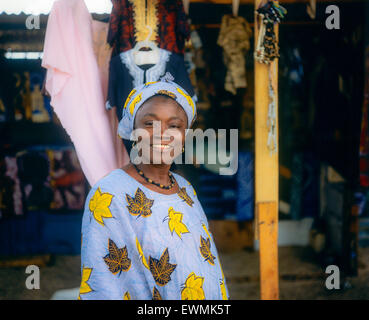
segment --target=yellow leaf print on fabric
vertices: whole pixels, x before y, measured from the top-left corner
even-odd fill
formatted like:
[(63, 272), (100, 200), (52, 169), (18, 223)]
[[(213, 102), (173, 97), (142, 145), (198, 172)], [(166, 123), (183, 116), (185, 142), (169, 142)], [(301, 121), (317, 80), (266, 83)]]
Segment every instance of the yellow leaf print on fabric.
[(197, 194), (194, 188), (191, 184), (192, 183), (188, 182), (188, 185), (192, 187), (194, 196), (197, 196)]
[(168, 210), (168, 216), (164, 218), (163, 222), (168, 219), (168, 226), (171, 233), (173, 235), (174, 230), (180, 239), (181, 239), (182, 234), (185, 233), (189, 233), (189, 232), (186, 226), (182, 221), (183, 215), (181, 212), (177, 212), (172, 208), (174, 207), (170, 207)]
[(146, 260), (145, 256), (144, 256), (142, 248), (139, 242), (137, 236), (136, 238), (136, 245), (139, 255), (140, 258), (144, 266), (148, 269), (149, 269), (149, 267)]
[(129, 211), (130, 214), (140, 217), (142, 215), (143, 217), (147, 217), (151, 215), (152, 213), (151, 208), (154, 202), (154, 200), (148, 199), (140, 188), (137, 188), (134, 198), (133, 198), (127, 194), (126, 195), (126, 200), (129, 205), (127, 207)]
[(170, 264), (169, 261), (169, 255), (168, 248), (166, 248), (159, 260), (155, 259), (150, 256), (149, 259), (149, 264), (150, 270), (157, 285), (162, 286), (166, 285), (171, 279), (171, 277), (170, 277), (172, 273), (175, 269), (177, 265), (178, 264)]
[(147, 82), (146, 81), (145, 86), (147, 86), (151, 84), (157, 83), (159, 81), (153, 81), (149, 82)]
[(224, 284), (224, 280), (222, 279), (220, 282), (221, 293), (223, 301), (224, 300), (228, 300), (228, 299), (225, 286)]
[(89, 209), (92, 213), (96, 221), (100, 224), (104, 226), (104, 223), (103, 218), (112, 218), (112, 215), (110, 211), (109, 207), (112, 201), (113, 195), (112, 195), (108, 193), (102, 193), (100, 188), (98, 188), (92, 198), (90, 199), (89, 204)]
[(200, 237), (200, 242), (201, 246), (200, 247), (199, 246), (201, 255), (206, 259), (204, 260), (209, 262), (209, 264), (214, 265), (215, 256), (213, 256), (210, 250), (210, 240), (209, 236), (206, 240), (201, 236)]
[(202, 226), (206, 233), (209, 238), (210, 238), (210, 235), (207, 229), (205, 224), (202, 224)]
[(177, 90), (184, 98), (185, 96), (185, 98), (190, 106), (191, 106), (193, 114), (193, 116), (195, 111), (194, 107), (194, 103), (192, 99), (192, 98), (179, 88), (177, 88)]
[(224, 275), (221, 264), (219, 258), (218, 261), (221, 272), (222, 276), (222, 279), (220, 281), (220, 285), (222, 297), (223, 300), (228, 300), (228, 298), (224, 282)]
[(130, 114), (133, 115), (136, 104), (141, 100), (142, 94), (140, 94), (136, 96), (133, 100), (130, 105)]
[(157, 288), (155, 286), (153, 289), (153, 293), (152, 300), (162, 300), (162, 298)]
[(184, 300), (204, 300), (205, 296), (203, 288), (204, 277), (201, 277), (197, 276), (193, 271), (187, 278), (185, 284), (185, 285), (181, 292), (181, 299)]
[(124, 109), (128, 106), (127, 105), (129, 102), (132, 96), (136, 93), (136, 89), (132, 89), (125, 102), (123, 109)]
[(89, 292), (93, 291), (87, 282), (89, 279), (91, 275), (93, 268), (87, 268), (83, 266), (82, 273), (82, 278), (81, 282), (79, 295), (78, 299), (80, 300), (81, 299), (80, 295), (83, 294), (89, 293)]
[(119, 276), (123, 270), (125, 272), (129, 270), (131, 265), (131, 259), (128, 258), (128, 254), (127, 247), (119, 248), (117, 246), (114, 242), (113, 240), (109, 239), (108, 247), (109, 253), (103, 258), (109, 269), (113, 274), (115, 274), (119, 272)]
[(187, 188), (183, 187), (179, 189), (178, 193), (177, 193), (180, 198), (185, 201), (188, 205), (192, 207), (192, 206), (194, 203), (194, 202), (188, 195), (186, 191), (186, 189)]
[(128, 291), (126, 292), (125, 293), (123, 299), (124, 300), (131, 300), (131, 297)]

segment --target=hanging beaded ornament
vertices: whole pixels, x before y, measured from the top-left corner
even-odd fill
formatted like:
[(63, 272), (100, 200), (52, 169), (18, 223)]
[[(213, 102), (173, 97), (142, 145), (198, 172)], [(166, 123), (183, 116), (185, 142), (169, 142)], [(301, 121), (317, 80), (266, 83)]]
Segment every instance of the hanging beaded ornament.
[(263, 63), (268, 64), (275, 59), (279, 57), (279, 48), (276, 36), (274, 30), (274, 24), (280, 22), (287, 12), (286, 9), (279, 5), (277, 1), (268, 1), (265, 5), (256, 10), (257, 15), (261, 17), (261, 24), (258, 37), (257, 46), (254, 55), (255, 59), (259, 62)]

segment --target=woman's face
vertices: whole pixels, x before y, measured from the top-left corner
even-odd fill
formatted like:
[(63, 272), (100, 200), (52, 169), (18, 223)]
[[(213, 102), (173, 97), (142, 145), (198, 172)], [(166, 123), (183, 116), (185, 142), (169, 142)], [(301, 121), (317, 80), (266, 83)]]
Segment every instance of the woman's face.
[[(135, 119), (135, 129), (138, 134), (138, 139), (137, 148), (142, 150), (141, 155), (142, 159), (145, 163), (164, 164), (171, 164), (174, 160), (182, 151), (185, 139), (185, 131), (187, 127), (187, 115), (181, 106), (171, 98), (163, 96), (155, 96), (144, 103), (137, 112)], [(141, 129), (145, 129), (145, 134), (140, 134)]]

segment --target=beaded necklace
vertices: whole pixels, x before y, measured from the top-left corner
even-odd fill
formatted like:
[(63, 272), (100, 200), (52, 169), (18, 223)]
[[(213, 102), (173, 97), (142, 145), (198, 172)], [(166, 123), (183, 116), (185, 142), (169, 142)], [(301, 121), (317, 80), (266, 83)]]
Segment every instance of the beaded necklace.
[(133, 165), (134, 167), (140, 176), (142, 176), (147, 182), (157, 186), (163, 189), (169, 190), (170, 189), (175, 185), (175, 180), (172, 174), (169, 171), (168, 174), (171, 182), (172, 183), (166, 186), (165, 186), (162, 184), (156, 182), (149, 178), (145, 176), (142, 170), (138, 169), (136, 165), (134, 163)]

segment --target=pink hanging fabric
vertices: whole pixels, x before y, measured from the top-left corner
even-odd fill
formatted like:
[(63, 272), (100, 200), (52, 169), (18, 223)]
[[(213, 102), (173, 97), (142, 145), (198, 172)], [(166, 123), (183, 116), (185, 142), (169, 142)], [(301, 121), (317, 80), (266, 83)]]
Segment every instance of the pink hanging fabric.
[(58, 118), (73, 142), (83, 171), (91, 187), (101, 178), (113, 170), (119, 168), (117, 152), (114, 145), (113, 135), (108, 115), (104, 105), (103, 93), (99, 70), (93, 48), (92, 29), (92, 18), (83, 0), (56, 0), (53, 5), (48, 21), (45, 39), (42, 66), (47, 69), (47, 73), (45, 87), (51, 97), (51, 103)]
[[(108, 23), (93, 20), (92, 25), (93, 44), (95, 56), (96, 56), (101, 80), (104, 101), (106, 101), (108, 89), (109, 65), (112, 50), (107, 42), (108, 27)], [(117, 134), (118, 124), (118, 120), (115, 109), (111, 109), (107, 111), (111, 129), (113, 136), (113, 141), (115, 148), (117, 156), (118, 165), (121, 167), (129, 163), (129, 157), (125, 147), (121, 138)]]

